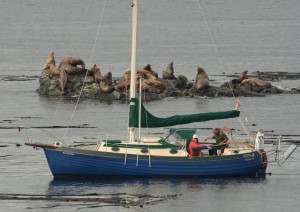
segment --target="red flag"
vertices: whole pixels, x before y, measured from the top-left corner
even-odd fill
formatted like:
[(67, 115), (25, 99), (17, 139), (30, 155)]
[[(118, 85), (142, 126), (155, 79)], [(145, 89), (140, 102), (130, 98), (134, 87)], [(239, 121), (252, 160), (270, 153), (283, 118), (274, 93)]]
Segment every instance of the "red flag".
[(239, 100), (238, 99), (235, 107), (235, 110), (240, 110), (241, 105)]

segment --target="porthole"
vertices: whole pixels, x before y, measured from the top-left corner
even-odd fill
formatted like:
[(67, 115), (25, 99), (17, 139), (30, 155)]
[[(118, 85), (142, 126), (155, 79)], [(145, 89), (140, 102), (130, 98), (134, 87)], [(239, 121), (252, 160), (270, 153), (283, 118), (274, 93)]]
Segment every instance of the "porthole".
[(178, 150), (176, 149), (171, 149), (170, 152), (172, 154), (177, 154), (178, 152)]
[(149, 150), (147, 149), (141, 149), (141, 153), (149, 153)]
[(112, 147), (111, 150), (115, 152), (118, 152), (120, 150), (119, 147)]

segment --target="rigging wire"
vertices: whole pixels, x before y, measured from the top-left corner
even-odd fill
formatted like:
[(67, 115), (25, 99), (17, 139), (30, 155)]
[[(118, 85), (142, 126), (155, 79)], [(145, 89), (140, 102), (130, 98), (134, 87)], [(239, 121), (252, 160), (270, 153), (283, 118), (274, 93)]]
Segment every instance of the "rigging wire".
[(107, 0), (105, 0), (101, 14), (98, 26), (98, 28), (95, 39), (93, 44), (93, 48), (91, 54), (89, 62), (91, 65), (91, 62), (93, 58), (95, 50), (96, 45), (99, 35), (102, 23), (102, 22), (104, 15), (104, 11), (106, 7)]
[(52, 119), (51, 125), (51, 129), (53, 130), (54, 120), (56, 119), (57, 113), (58, 112), (61, 105), (63, 94), (62, 92), (61, 94), (58, 101), (57, 107), (56, 107), (54, 115)]
[[(229, 80), (228, 76), (225, 71), (225, 66), (223, 61), (221, 58), (220, 53), (215, 42), (212, 31), (211, 30), (205, 14), (203, 9), (200, 3), (200, 0), (197, 0), (198, 6), (200, 10), (202, 17), (205, 23), (210, 37), (215, 51), (220, 64), (222, 69), (224, 72), (227, 79), (228, 80)], [(250, 134), (249, 131), (246, 126), (242, 121), (240, 117), (239, 116), (238, 120), (246, 135), (248, 135), (250, 138)], [(229, 81), (228, 84), (228, 85), (232, 94), (233, 98), (239, 101), (240, 101), (237, 97), (236, 99), (234, 92), (230, 83)], [(241, 112), (242, 112), (245, 114), (243, 110), (241, 108)], [(247, 120), (246, 118), (246, 122), (248, 122)]]
[[(89, 63), (91, 63), (95, 51), (95, 47), (100, 33), (100, 29), (101, 27), (104, 14), (104, 11), (106, 7), (107, 0), (105, 0), (104, 3), (101, 15), (99, 21), (98, 28), (95, 39), (93, 45), (93, 47), (89, 61)], [(73, 111), (67, 128), (63, 137), (63, 141), (64, 140), (66, 135), (68, 131), (75, 114), (76, 110), (80, 100), (81, 96), (85, 83), (87, 77), (88, 71), (87, 71), (84, 78), (83, 83), (81, 87), (80, 92), (78, 96), (78, 98)]]
[[(197, 1), (198, 5), (198, 6), (201, 12), (202, 18), (203, 18), (205, 23), (211, 39), (212, 43), (214, 47), (215, 52), (216, 50), (217, 57), (221, 66), (221, 67), (224, 72), (226, 77), (228, 78), (228, 77), (225, 71), (225, 66), (222, 59), (221, 58), (219, 51), (216, 44), (211, 30), (205, 14), (200, 3), (200, 0)], [(236, 98), (234, 94), (233, 90), (230, 84), (231, 83), (228, 83), (231, 91), (232, 92), (232, 96), (233, 96), (235, 100)]]

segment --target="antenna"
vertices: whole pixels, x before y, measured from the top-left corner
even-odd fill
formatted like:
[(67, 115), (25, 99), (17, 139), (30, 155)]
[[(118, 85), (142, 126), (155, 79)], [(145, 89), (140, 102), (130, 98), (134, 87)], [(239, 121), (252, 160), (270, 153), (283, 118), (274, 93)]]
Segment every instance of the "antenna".
[(280, 167), (280, 158), (281, 160), (280, 154), (282, 150), (281, 149), (282, 137), (281, 134), (278, 138), (277, 142), (277, 146), (275, 152), (275, 162), (276, 160), (278, 164)]

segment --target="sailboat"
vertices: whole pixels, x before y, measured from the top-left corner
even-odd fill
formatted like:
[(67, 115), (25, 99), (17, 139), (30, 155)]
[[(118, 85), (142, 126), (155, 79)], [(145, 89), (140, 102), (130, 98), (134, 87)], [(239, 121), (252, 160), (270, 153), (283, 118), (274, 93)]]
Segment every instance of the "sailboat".
[(136, 61), (137, 20), (138, 8), (137, 0), (133, 0), (132, 7), (133, 11), (132, 16), (132, 44), (131, 67), (129, 122), (129, 139), (123, 140), (104, 140), (99, 142), (93, 148), (89, 148), (65, 146), (61, 142), (57, 142), (52, 145), (46, 144), (28, 142), (27, 145), (43, 149), (46, 156), (49, 167), (54, 177), (68, 176), (75, 177), (107, 177), (111, 176), (124, 177), (131, 177), (135, 176), (144, 177), (151, 177), (168, 176), (172, 177), (181, 176), (230, 176), (255, 175), (259, 170), (261, 166), (262, 156), (259, 150), (260, 148), (242, 142), (236, 143), (233, 142), (227, 146), (222, 154), (213, 156), (205, 155), (190, 157), (187, 150), (192, 136), (196, 133), (196, 129), (191, 129), (169, 128), (167, 132), (164, 136), (142, 137), (139, 135), (136, 139), (136, 128), (145, 128), (167, 127), (196, 122), (201, 122), (213, 120), (224, 119), (239, 117), (240, 113), (239, 109), (227, 111), (182, 115), (177, 115), (165, 118), (160, 118), (153, 115), (141, 104), (141, 100), (137, 98)]

